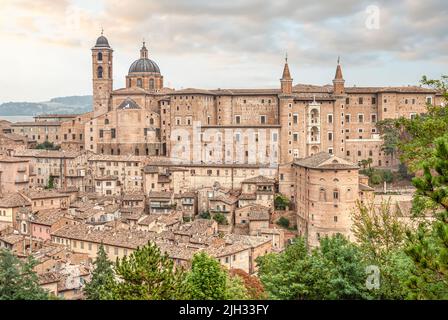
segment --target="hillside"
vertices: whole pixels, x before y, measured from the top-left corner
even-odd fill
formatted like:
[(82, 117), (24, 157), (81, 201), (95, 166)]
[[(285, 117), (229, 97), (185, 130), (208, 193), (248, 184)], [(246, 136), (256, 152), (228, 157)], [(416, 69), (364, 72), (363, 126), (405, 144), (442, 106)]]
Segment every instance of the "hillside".
[(92, 96), (77, 96), (57, 97), (45, 102), (9, 102), (0, 104), (0, 116), (32, 116), (52, 113), (65, 114), (84, 113), (92, 110)]

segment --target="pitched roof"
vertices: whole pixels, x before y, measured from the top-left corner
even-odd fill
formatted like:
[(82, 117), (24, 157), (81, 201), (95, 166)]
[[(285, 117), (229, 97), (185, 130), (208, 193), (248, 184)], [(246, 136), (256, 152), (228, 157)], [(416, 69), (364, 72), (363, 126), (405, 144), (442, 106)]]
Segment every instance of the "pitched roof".
[(117, 110), (118, 109), (124, 110), (129, 109), (141, 109), (141, 107), (132, 99), (128, 97), (118, 106)]
[(298, 166), (309, 168), (325, 170), (325, 169), (332, 170), (357, 169), (360, 167), (343, 159), (335, 156), (331, 154), (325, 152), (321, 152), (314, 155), (301, 159), (295, 161), (294, 164)]
[(258, 176), (246, 179), (241, 183), (256, 183), (258, 184), (263, 183), (272, 184), (276, 181), (273, 179), (269, 178), (265, 176), (260, 175)]
[(4, 196), (0, 198), (0, 207), (10, 207), (8, 208), (15, 207), (30, 206), (31, 204), (28, 200), (24, 198), (21, 194), (17, 193), (11, 193), (3, 195)]

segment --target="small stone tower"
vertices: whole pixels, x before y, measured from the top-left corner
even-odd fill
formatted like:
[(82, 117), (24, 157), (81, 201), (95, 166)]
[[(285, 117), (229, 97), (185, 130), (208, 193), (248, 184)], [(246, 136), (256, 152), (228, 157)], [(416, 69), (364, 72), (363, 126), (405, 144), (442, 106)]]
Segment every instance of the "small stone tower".
[(111, 110), (111, 94), (113, 90), (113, 51), (108, 42), (107, 38), (103, 36), (103, 31), (97, 40), (95, 45), (92, 49), (92, 64), (93, 86), (93, 106), (94, 116), (98, 116)]

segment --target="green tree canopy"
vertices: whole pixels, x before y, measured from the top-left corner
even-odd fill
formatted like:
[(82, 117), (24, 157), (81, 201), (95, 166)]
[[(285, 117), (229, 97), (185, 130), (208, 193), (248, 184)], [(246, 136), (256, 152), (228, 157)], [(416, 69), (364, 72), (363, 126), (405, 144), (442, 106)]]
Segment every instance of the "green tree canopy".
[(95, 267), (93, 271), (91, 281), (85, 286), (84, 290), (88, 300), (107, 300), (112, 298), (111, 292), (109, 290), (111, 285), (113, 286), (115, 280), (113, 271), (112, 267), (113, 263), (109, 261), (103, 245), (102, 243), (98, 250), (97, 257), (94, 263)]
[(129, 255), (117, 260), (114, 269), (115, 274), (118, 279), (106, 287), (111, 293), (111, 298), (119, 300), (169, 300), (184, 299), (188, 298), (189, 288), (186, 279), (186, 271), (181, 267), (175, 265), (173, 260), (169, 258), (167, 254), (163, 254), (155, 244), (151, 243), (147, 245), (139, 248)]
[(237, 299), (248, 299), (249, 296), (246, 288), (243, 283), (242, 279), (236, 275), (230, 275), (220, 264), (215, 258), (209, 256), (204, 252), (199, 252), (193, 256), (191, 270), (187, 277), (189, 285), (191, 289), (190, 298), (196, 300), (214, 300)]
[(50, 298), (47, 292), (39, 286), (37, 273), (35, 273), (33, 269), (36, 263), (31, 257), (23, 261), (19, 259), (9, 251), (4, 249), (0, 249), (0, 300), (45, 300)]

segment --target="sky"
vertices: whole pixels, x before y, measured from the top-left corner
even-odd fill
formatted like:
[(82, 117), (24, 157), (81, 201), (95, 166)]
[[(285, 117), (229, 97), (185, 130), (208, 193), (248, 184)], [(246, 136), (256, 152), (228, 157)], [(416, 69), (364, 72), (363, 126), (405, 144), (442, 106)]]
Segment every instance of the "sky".
[(448, 12), (448, 0), (403, 0), (389, 1), (341, 0), (337, 1), (293, 0), (260, 1), (252, 0), (224, 1), (194, 0), (98, 0), (0, 0), (0, 103), (11, 101), (46, 101), (53, 97), (91, 94), (92, 88), (91, 50), (102, 29), (114, 51), (114, 90), (125, 86), (125, 77), (132, 62), (138, 58), (143, 39), (147, 42), (150, 58), (158, 64), (164, 77), (164, 85), (173, 88), (278, 88), (286, 53), (294, 82), (321, 85), (331, 83), (339, 55), (347, 86), (373, 86), (418, 85), (423, 74), (435, 79), (448, 72), (448, 34), (446, 30), (446, 19)]

